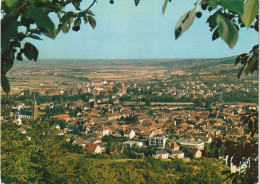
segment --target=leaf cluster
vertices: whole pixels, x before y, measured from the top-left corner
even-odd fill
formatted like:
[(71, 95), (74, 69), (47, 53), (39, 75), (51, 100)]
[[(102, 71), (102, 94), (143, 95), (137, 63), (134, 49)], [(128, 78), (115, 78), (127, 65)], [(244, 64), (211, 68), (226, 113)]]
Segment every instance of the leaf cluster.
[(255, 45), (249, 53), (244, 53), (240, 55), (236, 58), (235, 65), (235, 66), (240, 63), (243, 66), (239, 68), (237, 74), (237, 76), (239, 79), (243, 71), (247, 76), (249, 72), (253, 73), (253, 72), (257, 71), (258, 74), (259, 67), (258, 69), (259, 63), (258, 65), (259, 59), (259, 45)]
[[(248, 28), (252, 28), (258, 32), (259, 1), (255, 0), (246, 0), (245, 2), (241, 0), (201, 0), (195, 2), (194, 8), (190, 10), (181, 16), (179, 20), (175, 26), (175, 39), (177, 39), (193, 24), (195, 17), (200, 18), (202, 14), (200, 11), (196, 12), (199, 7), (204, 11), (214, 12), (208, 17), (207, 22), (211, 31), (213, 32), (212, 37), (212, 41), (221, 38), (227, 43), (230, 48), (232, 48), (235, 46), (239, 36), (239, 30), (244, 27)], [(240, 62), (243, 66), (237, 70), (238, 79), (240, 77), (243, 71), (246, 75), (250, 72), (253, 73), (256, 69), (258, 72), (258, 46), (255, 46), (249, 54), (241, 54), (237, 59), (235, 65)], [(166, 13), (165, 12), (166, 7), (169, 0), (165, 0), (162, 9), (162, 13)]]
[(254, 112), (252, 113), (248, 113), (243, 116), (242, 120), (247, 127), (248, 125), (248, 132), (245, 132), (251, 137), (247, 138), (246, 136), (240, 138), (239, 140), (235, 141), (229, 138), (219, 138), (214, 140), (212, 144), (216, 149), (214, 154), (216, 158), (219, 158), (219, 153), (224, 151), (224, 156), (226, 156), (228, 166), (234, 165), (240, 169), (240, 172), (230, 173), (230, 170), (222, 172), (223, 175), (228, 174), (227, 179), (231, 179), (233, 183), (238, 183), (238, 181), (245, 183), (258, 183), (258, 139), (254, 137), (258, 132), (258, 112)]
[[(42, 40), (44, 35), (54, 40), (61, 30), (64, 33), (68, 33), (72, 26), (72, 31), (79, 31), (81, 24), (81, 20), (84, 20), (85, 24), (89, 23), (93, 29), (96, 27), (96, 21), (93, 13), (90, 9), (97, 0), (94, 0), (90, 6), (84, 10), (81, 10), (81, 4), (82, 0), (34, 0), (36, 1), (28, 0), (3, 0), (1, 9), (2, 17), (1, 21), (2, 25), (1, 36), (2, 37), (1, 44), (1, 86), (6, 93), (9, 93), (10, 89), (9, 81), (6, 76), (7, 72), (11, 69), (15, 60), (22, 61), (25, 56), (27, 59), (37, 61), (39, 53), (37, 48), (31, 43), (26, 41), (28, 38), (38, 40)], [(56, 26), (50, 15), (54, 13), (60, 22)], [(75, 11), (65, 11), (65, 8), (70, 5), (71, 4), (75, 7)]]

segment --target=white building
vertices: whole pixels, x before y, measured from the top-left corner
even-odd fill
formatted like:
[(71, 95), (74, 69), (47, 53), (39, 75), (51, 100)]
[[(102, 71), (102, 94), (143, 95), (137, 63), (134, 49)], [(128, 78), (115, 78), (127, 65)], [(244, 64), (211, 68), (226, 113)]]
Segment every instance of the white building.
[(149, 140), (149, 144), (150, 146), (154, 146), (158, 147), (165, 148), (167, 138), (165, 137), (150, 137)]
[(135, 131), (132, 129), (128, 129), (130, 130), (126, 130), (124, 133), (124, 137), (127, 137), (131, 139), (135, 137)]
[(175, 150), (177, 151), (172, 151), (172, 153), (171, 157), (173, 158), (177, 158), (181, 159), (184, 158), (184, 152), (183, 152), (179, 150)]
[(191, 148), (197, 148), (201, 150), (204, 150), (204, 142), (202, 141), (197, 141), (187, 140), (185, 139), (178, 142), (181, 144), (187, 146)]
[(156, 153), (157, 154), (153, 155), (153, 157), (163, 159), (168, 159), (169, 155), (169, 153), (163, 150), (159, 150), (161, 151), (156, 151)]
[(139, 147), (141, 147), (145, 144), (143, 142), (135, 141), (126, 141), (122, 143), (125, 145), (131, 147), (135, 145)]

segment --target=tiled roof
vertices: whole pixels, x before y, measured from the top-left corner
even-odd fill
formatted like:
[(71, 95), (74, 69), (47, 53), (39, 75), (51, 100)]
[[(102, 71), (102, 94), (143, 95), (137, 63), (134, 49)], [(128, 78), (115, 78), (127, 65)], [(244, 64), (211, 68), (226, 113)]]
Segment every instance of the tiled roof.
[(55, 118), (61, 119), (70, 118), (69, 114), (64, 114), (60, 115), (52, 116)]
[(85, 144), (85, 143), (84, 139), (80, 137), (81, 138), (77, 138), (75, 139), (76, 143), (80, 145)]
[(84, 148), (85, 151), (88, 151), (95, 152), (96, 148), (98, 145), (98, 144), (87, 143)]

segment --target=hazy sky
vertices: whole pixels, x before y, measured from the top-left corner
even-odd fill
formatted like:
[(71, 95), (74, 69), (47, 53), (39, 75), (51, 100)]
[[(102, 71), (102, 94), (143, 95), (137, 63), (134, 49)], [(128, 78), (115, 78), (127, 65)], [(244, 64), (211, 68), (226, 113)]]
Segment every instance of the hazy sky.
[[(211, 41), (212, 34), (209, 30), (208, 24), (205, 23), (208, 16), (207, 11), (202, 11), (203, 15), (200, 19), (195, 18), (193, 25), (177, 40), (175, 40), (174, 33), (175, 25), (180, 17), (187, 11), (194, 7), (193, 1), (187, 0), (176, 0), (168, 4), (165, 15), (162, 15), (161, 11), (164, 0), (141, 0), (139, 5), (135, 8), (134, 0), (116, 0), (112, 6), (108, 0), (100, 0), (93, 6), (92, 11), (96, 14), (95, 18), (98, 23), (94, 31), (89, 24), (82, 24), (81, 29), (77, 32), (71, 31), (67, 34), (60, 33), (55, 40), (45, 37), (43, 41), (31, 41), (39, 48), (39, 59), (156, 59), (179, 58), (210, 58), (223, 57), (237, 55), (243, 52), (249, 52), (254, 44), (258, 44), (258, 33), (251, 29), (240, 31), (238, 41), (234, 48), (230, 49), (226, 43), (220, 39), (215, 41)], [(81, 7), (84, 9), (89, 6), (86, 5)], [(199, 6), (197, 11), (201, 10)]]

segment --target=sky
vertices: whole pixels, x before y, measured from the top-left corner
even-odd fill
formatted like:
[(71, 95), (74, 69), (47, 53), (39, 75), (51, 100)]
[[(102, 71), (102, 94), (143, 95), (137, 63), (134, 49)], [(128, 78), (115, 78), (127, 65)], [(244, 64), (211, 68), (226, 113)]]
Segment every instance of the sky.
[[(230, 49), (226, 43), (220, 38), (214, 41), (211, 40), (212, 34), (209, 30), (208, 24), (205, 23), (209, 14), (207, 11), (202, 11), (199, 6), (196, 10), (202, 12), (202, 18), (195, 18), (193, 25), (176, 40), (174, 34), (175, 25), (180, 17), (186, 12), (193, 8), (195, 1), (187, 0), (176, 0), (168, 4), (164, 16), (162, 13), (162, 8), (164, 0), (140, 0), (139, 6), (135, 7), (134, 0), (114, 0), (114, 4), (110, 4), (108, 0), (99, 0), (91, 9), (95, 14), (95, 18), (97, 22), (95, 30), (88, 24), (82, 24), (81, 29), (77, 32), (70, 30), (68, 34), (59, 33), (55, 40), (44, 37), (43, 41), (33, 40), (27, 40), (34, 44), (39, 50), (39, 59), (68, 59), (77, 60), (122, 59), (162, 59), (185, 58), (217, 58), (233, 56), (245, 52), (249, 52), (254, 45), (258, 43), (258, 33), (252, 29), (241, 29), (239, 32), (239, 38), (234, 48)], [(81, 9), (85, 9), (89, 4), (82, 3)], [(72, 6), (67, 9), (74, 9)]]

